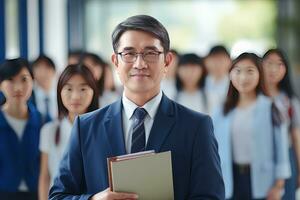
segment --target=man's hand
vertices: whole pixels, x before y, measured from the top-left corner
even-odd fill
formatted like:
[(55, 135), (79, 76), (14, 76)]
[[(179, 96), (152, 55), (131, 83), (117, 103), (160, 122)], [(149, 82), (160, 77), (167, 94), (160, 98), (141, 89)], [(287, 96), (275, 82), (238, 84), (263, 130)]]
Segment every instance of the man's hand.
[(134, 200), (138, 199), (138, 195), (131, 193), (118, 193), (110, 191), (110, 190), (108, 187), (107, 189), (92, 196), (90, 200), (116, 200), (114, 199), (121, 200)]

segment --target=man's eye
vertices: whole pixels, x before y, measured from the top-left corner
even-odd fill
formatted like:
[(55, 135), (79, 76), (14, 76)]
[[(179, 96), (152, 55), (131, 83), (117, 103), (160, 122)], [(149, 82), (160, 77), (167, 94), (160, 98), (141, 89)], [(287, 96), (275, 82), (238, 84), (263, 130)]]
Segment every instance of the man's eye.
[(123, 53), (123, 56), (135, 56), (136, 53), (132, 52), (126, 52), (128, 53)]
[(157, 52), (153, 52), (155, 51), (151, 52), (146, 52), (145, 55), (157, 55)]

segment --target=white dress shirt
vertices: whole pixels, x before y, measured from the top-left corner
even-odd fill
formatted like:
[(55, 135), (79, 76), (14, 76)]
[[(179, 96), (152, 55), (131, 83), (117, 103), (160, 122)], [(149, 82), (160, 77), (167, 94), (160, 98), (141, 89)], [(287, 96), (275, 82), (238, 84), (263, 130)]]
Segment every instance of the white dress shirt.
[[(133, 120), (133, 114), (135, 110), (138, 106), (126, 97), (124, 93), (123, 92), (122, 103), (123, 107), (122, 112), (122, 116), (124, 135), (126, 150), (126, 152), (129, 153), (131, 152), (131, 148), (132, 132), (133, 132), (132, 128)], [(142, 106), (147, 112), (147, 115), (144, 121), (146, 140), (146, 145), (148, 140), (150, 133), (154, 120), (156, 114), (160, 103), (162, 98), (162, 91), (160, 91), (159, 94), (152, 98), (152, 99)]]

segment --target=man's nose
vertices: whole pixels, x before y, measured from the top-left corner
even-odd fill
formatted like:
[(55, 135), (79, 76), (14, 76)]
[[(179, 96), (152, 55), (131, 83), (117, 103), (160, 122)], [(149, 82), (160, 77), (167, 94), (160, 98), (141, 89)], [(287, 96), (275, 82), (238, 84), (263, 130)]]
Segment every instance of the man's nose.
[(134, 68), (141, 69), (148, 67), (147, 66), (147, 64), (143, 58), (142, 54), (138, 54), (137, 57), (137, 58), (134, 64)]

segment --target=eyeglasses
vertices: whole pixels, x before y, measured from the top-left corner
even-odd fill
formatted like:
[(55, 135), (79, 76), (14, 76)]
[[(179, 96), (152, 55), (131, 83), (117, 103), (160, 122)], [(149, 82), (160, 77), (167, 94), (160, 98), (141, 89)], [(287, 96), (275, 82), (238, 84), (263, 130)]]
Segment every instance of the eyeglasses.
[(129, 63), (134, 63), (137, 59), (138, 56), (141, 55), (144, 61), (148, 63), (154, 63), (158, 61), (160, 54), (164, 53), (163, 52), (157, 51), (148, 51), (140, 53), (134, 52), (121, 52), (117, 53), (121, 58), (124, 62)]

